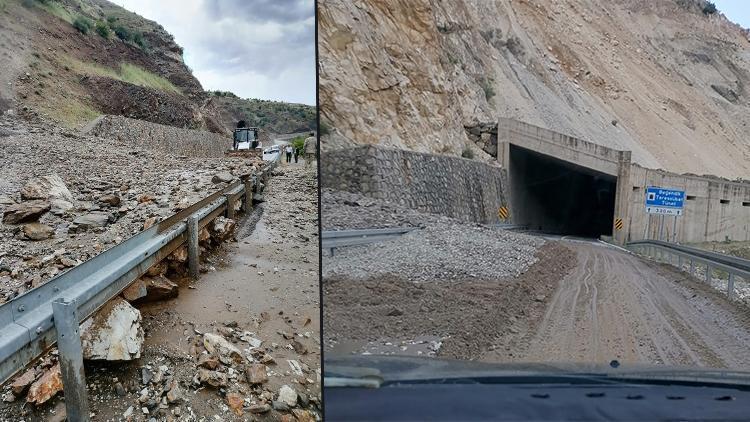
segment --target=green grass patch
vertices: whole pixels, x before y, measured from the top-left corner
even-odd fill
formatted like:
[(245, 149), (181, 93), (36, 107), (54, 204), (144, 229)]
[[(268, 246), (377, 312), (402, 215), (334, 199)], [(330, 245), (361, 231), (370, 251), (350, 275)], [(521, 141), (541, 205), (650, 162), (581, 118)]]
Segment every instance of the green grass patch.
[(54, 107), (49, 107), (44, 111), (67, 128), (75, 128), (92, 120), (102, 114), (102, 113), (87, 105), (76, 100), (54, 101)]
[(73, 69), (78, 73), (107, 77), (136, 85), (154, 89), (182, 94), (181, 90), (165, 78), (155, 74), (138, 66), (128, 63), (121, 63), (119, 69), (115, 69), (88, 62), (84, 62), (69, 57), (69, 67)]
[(179, 88), (178, 88), (167, 79), (134, 65), (126, 63), (121, 64), (120, 73), (125, 81), (138, 85), (172, 92), (180, 94), (182, 93)]
[(38, 6), (40, 7), (49, 13), (71, 24), (73, 24), (75, 17), (71, 12), (67, 10), (64, 6), (56, 1), (48, 1), (44, 2), (37, 2)]

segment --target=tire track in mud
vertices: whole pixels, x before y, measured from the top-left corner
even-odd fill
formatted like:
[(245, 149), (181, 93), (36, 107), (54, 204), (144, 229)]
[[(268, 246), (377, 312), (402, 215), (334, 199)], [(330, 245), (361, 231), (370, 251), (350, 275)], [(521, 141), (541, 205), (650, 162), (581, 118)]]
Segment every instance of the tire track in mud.
[(631, 363), (679, 365), (740, 369), (750, 369), (750, 355), (746, 352), (750, 346), (750, 316), (747, 308), (732, 302), (688, 275), (670, 267), (646, 261), (636, 256), (596, 243), (564, 242), (565, 246), (576, 252), (577, 265), (559, 284), (536, 331), (527, 334), (528, 349), (515, 355), (514, 361), (554, 361), (606, 363), (613, 359)]

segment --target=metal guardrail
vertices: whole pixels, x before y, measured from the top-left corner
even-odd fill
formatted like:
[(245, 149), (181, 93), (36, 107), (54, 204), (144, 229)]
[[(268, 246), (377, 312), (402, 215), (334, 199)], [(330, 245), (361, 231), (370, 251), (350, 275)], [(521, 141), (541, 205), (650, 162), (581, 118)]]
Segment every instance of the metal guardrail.
[[(245, 211), (252, 209), (253, 186), (257, 192), (277, 164), (278, 160), (270, 163), (254, 178), (244, 177), (186, 209), (181, 211), (43, 284), (0, 306), (0, 385), (4, 383), (15, 374), (60, 341), (59, 355), (65, 391), (86, 390), (85, 381), (75, 373), (83, 374), (82, 356), (68, 356), (65, 351), (76, 349), (61, 345), (70, 343), (68, 338), (78, 336), (78, 325), (141, 276), (152, 266), (168, 256), (184, 243), (188, 243), (188, 257), (191, 276), (198, 276), (198, 231), (224, 212), (229, 218), (233, 218), (237, 199), (244, 198), (242, 206)], [(89, 414), (83, 411), (85, 404), (69, 399), (66, 393), (66, 407), (70, 406), (67, 415), (76, 414), (87, 420)]]
[(391, 240), (416, 229), (415, 227), (406, 227), (404, 228), (369, 229), (355, 230), (347, 230), (323, 231), (321, 239), (322, 248), (330, 251), (332, 257), (334, 254), (334, 249), (341, 247), (354, 246), (384, 241)]
[(626, 247), (631, 251), (651, 257), (656, 260), (678, 266), (681, 270), (685, 264), (689, 262), (689, 271), (691, 275), (695, 273), (696, 264), (706, 266), (706, 281), (710, 283), (715, 269), (722, 270), (727, 273), (727, 294), (731, 299), (734, 295), (734, 277), (740, 277), (750, 282), (750, 260), (719, 253), (713, 252), (657, 240), (642, 240), (628, 243)]

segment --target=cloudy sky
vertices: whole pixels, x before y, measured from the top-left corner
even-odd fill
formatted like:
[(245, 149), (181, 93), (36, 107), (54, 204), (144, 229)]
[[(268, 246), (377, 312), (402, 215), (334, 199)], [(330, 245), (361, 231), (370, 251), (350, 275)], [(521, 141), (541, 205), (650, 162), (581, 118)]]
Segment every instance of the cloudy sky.
[(750, 28), (750, 8), (747, 0), (714, 0), (714, 2), (720, 12), (724, 13), (727, 18), (740, 25), (745, 28)]
[(176, 43), (183, 47), (185, 61), (206, 90), (228, 90), (244, 98), (260, 98), (315, 105), (316, 80), (315, 75), (314, 0), (109, 0), (148, 19), (156, 21), (175, 37)]

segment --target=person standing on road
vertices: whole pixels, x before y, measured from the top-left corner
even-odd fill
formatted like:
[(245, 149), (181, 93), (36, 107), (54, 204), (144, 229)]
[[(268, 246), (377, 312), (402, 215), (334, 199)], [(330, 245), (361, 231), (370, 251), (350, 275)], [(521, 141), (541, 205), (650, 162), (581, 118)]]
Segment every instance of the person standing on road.
[(317, 141), (315, 137), (314, 132), (310, 132), (310, 137), (306, 138), (304, 142), (305, 166), (307, 167), (316, 159), (317, 149)]
[(291, 145), (288, 144), (285, 148), (286, 156), (286, 162), (289, 163), (291, 162), (292, 152), (293, 149)]
[(294, 149), (293, 153), (294, 155), (294, 162), (297, 163), (298, 163), (298, 158), (300, 154), (300, 150), (299, 148), (295, 146)]

